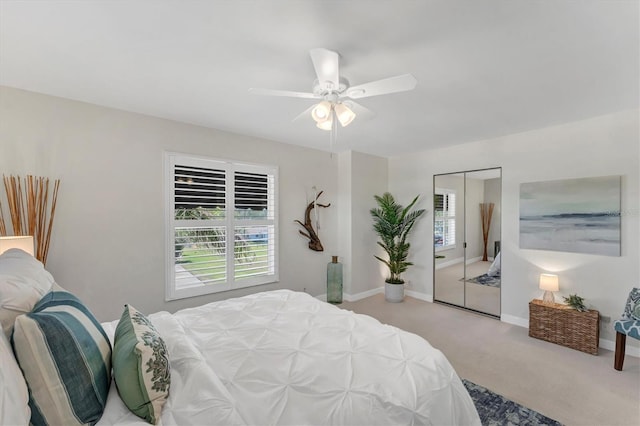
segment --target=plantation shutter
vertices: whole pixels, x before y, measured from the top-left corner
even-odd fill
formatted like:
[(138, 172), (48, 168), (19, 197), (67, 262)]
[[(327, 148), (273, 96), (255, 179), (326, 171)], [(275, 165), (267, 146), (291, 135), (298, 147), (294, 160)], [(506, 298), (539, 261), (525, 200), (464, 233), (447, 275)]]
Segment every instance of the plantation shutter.
[(455, 214), (456, 198), (455, 191), (448, 190), (436, 189), (436, 193), (434, 196), (434, 243), (436, 248), (441, 247), (455, 246), (456, 224)]
[(226, 215), (225, 204), (226, 182), (226, 173), (225, 169), (196, 167), (185, 164), (176, 164), (174, 170), (174, 240), (175, 288), (180, 289), (220, 282), (226, 282), (226, 229), (224, 221)]
[(277, 281), (277, 259), (276, 198), (277, 169), (273, 167), (241, 164), (211, 159), (173, 154), (167, 154), (166, 162), (170, 183), (168, 199), (169, 243), (167, 274), (167, 299), (175, 299)]
[(263, 275), (270, 275), (274, 273), (275, 257), (275, 246), (273, 242), (275, 238), (275, 193), (274, 189), (275, 175), (266, 173), (252, 173), (244, 171), (235, 171), (235, 203), (234, 216), (236, 224), (234, 228), (234, 277), (238, 280), (244, 280)]

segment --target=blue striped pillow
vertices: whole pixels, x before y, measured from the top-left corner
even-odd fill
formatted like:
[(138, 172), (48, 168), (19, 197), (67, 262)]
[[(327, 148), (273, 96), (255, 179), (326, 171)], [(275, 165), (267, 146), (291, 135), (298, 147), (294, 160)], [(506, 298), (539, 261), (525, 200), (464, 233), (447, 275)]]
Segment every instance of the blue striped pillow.
[(100, 418), (104, 410), (111, 381), (111, 347), (108, 337), (100, 324), (79, 299), (65, 291), (52, 291), (43, 297), (30, 313), (19, 316), (15, 322), (12, 342), (16, 358), (24, 374), (30, 392), (31, 423), (35, 425), (58, 424), (62, 425), (87, 424), (95, 424)]

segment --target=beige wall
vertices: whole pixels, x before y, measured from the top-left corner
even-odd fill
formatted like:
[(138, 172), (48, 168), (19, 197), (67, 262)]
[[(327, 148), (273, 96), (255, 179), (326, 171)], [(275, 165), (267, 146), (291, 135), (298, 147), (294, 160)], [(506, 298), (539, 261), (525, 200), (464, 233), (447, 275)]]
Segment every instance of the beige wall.
[[(411, 236), (413, 266), (404, 275), (408, 290), (426, 299), (432, 298), (433, 261), (432, 206), (433, 174), (503, 166), (501, 218), (503, 258), (502, 319), (523, 325), (527, 324), (529, 300), (540, 296), (536, 280), (542, 271), (556, 271), (560, 277), (561, 295), (577, 293), (606, 317), (619, 317), (629, 289), (640, 282), (639, 216), (640, 154), (638, 109), (495, 139), (387, 159), (351, 152), (332, 156), (328, 153), (13, 89), (0, 87), (0, 173), (33, 174), (62, 179), (48, 266), (58, 281), (85, 301), (102, 321), (119, 317), (123, 303), (130, 303), (146, 312), (177, 309), (244, 294), (278, 288), (304, 289), (315, 296), (326, 292), (325, 270), (332, 254), (339, 255), (345, 264), (345, 292), (354, 296), (380, 290), (385, 271), (373, 257), (376, 241), (368, 211), (374, 204), (372, 196), (389, 189), (403, 205), (420, 193), (419, 207), (429, 211), (416, 225)], [(164, 278), (163, 153), (167, 150), (279, 166), (280, 182), (280, 283), (172, 302), (164, 302)], [(612, 257), (518, 249), (519, 184), (525, 182), (603, 175), (622, 175), (622, 257)], [(293, 221), (302, 218), (308, 194), (313, 186), (325, 191), (323, 202), (332, 202), (331, 208), (321, 210), (323, 253), (312, 252)], [(603, 325), (602, 337), (613, 340), (610, 322)]]
[(374, 258), (374, 254), (382, 254), (376, 243), (377, 237), (372, 228), (372, 221), (369, 210), (375, 206), (374, 195), (380, 195), (387, 190), (387, 159), (361, 153), (348, 151), (340, 154), (339, 178), (341, 195), (339, 237), (343, 259), (345, 276), (345, 292), (348, 297), (352, 295), (361, 295), (384, 285), (386, 270), (384, 266)]
[(384, 280), (388, 274), (386, 266), (374, 258), (374, 254), (382, 255), (382, 250), (375, 242), (379, 239), (373, 230), (373, 223), (370, 213), (370, 209), (376, 206), (374, 195), (382, 195), (387, 189), (387, 159), (356, 152), (352, 152), (352, 212), (351, 216), (352, 228), (352, 260), (351, 265), (355, 274), (352, 280), (352, 294), (361, 293), (384, 285)]
[[(628, 292), (640, 282), (640, 275), (638, 269), (640, 220), (639, 181), (640, 157), (639, 110), (632, 110), (576, 122), (498, 138), (389, 159), (389, 188), (394, 194), (406, 198), (415, 193), (422, 193), (429, 197), (428, 205), (432, 203), (432, 175), (454, 171), (487, 168), (502, 166), (502, 307), (502, 319), (526, 326), (528, 317), (528, 301), (542, 296), (538, 286), (538, 277), (541, 272), (553, 271), (559, 275), (561, 292), (555, 297), (576, 293), (585, 298), (588, 305), (600, 311), (602, 315), (615, 319), (621, 314)], [(614, 257), (534, 250), (519, 249), (519, 185), (525, 182), (608, 175), (622, 175), (622, 256)], [(431, 262), (426, 262), (423, 268), (412, 268), (407, 273), (416, 291), (431, 295), (433, 283)], [(414, 259), (429, 259), (433, 254), (431, 245), (415, 245)], [(431, 241), (433, 228), (428, 226), (417, 227), (413, 240)], [(610, 341), (614, 339), (611, 322), (601, 324), (601, 337)], [(637, 340), (628, 344), (637, 348)], [(433, 220), (431, 211), (427, 222)]]
[(494, 251), (495, 241), (499, 241), (501, 237), (501, 178), (495, 178), (485, 180), (485, 198), (484, 202), (489, 203), (494, 202), (494, 208), (491, 219), (488, 243), (488, 257), (493, 258), (495, 254)]
[[(326, 266), (332, 253), (338, 252), (338, 208), (337, 157), (325, 152), (248, 137), (205, 128), (3, 87), (0, 91), (0, 174), (33, 174), (62, 179), (47, 267), (61, 285), (78, 295), (102, 321), (119, 318), (123, 304), (129, 303), (146, 313), (162, 310), (171, 311), (215, 300), (276, 288), (304, 289), (314, 295), (326, 293)], [(280, 283), (165, 303), (165, 282), (163, 154), (165, 150), (279, 166), (280, 248)], [(293, 220), (303, 218), (307, 194), (314, 185), (325, 192), (321, 201), (333, 203), (331, 207), (321, 210), (321, 238), (326, 251), (319, 253), (307, 249), (307, 239), (298, 234), (299, 227)]]

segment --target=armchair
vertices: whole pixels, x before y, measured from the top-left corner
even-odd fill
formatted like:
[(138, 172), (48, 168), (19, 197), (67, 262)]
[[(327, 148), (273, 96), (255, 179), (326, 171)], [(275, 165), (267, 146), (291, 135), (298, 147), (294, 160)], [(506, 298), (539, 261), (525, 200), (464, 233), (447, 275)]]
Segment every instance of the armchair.
[(622, 317), (614, 322), (614, 328), (616, 332), (616, 345), (614, 363), (614, 368), (620, 371), (623, 367), (625, 353), (626, 337), (629, 336), (633, 338), (640, 339), (640, 288), (633, 288), (629, 294)]

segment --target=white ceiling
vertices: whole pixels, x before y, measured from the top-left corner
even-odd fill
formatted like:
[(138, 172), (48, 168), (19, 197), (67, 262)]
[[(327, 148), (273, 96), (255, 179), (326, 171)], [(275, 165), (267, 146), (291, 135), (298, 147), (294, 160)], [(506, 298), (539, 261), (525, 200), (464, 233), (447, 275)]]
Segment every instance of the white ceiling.
[(351, 149), (384, 157), (499, 136), (639, 107), (639, 1), (542, 0), (342, 1), (296, 0), (288, 1), (0, 1), (0, 84), (234, 132), (328, 151), (330, 133), (317, 129), (312, 119), (290, 121), (312, 104), (313, 100), (249, 95), (249, 87), (310, 91), (315, 74), (308, 52), (310, 48), (324, 47), (341, 53), (341, 73), (353, 85), (409, 72), (419, 80), (415, 91), (363, 99), (359, 102), (377, 114), (371, 119), (357, 118), (349, 127), (339, 129), (336, 151)]

